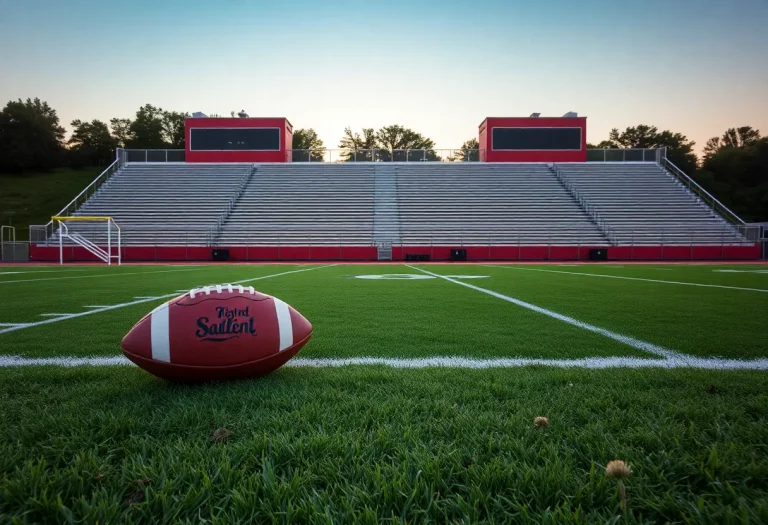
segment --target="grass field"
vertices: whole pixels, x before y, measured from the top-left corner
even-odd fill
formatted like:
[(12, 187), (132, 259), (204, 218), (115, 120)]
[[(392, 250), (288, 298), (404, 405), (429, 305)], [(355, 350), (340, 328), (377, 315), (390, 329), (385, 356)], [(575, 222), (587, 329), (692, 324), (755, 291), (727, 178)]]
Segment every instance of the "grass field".
[[(768, 523), (768, 266), (752, 265), (245, 265), (0, 267), (0, 421), (0, 522), (256, 523), (507, 522), (566, 523)], [(121, 358), (120, 340), (136, 321), (162, 301), (196, 286), (229, 282), (247, 284), (290, 303), (314, 324), (314, 337), (286, 367), (263, 379), (193, 385), (165, 384)], [(624, 512), (617, 482), (604, 475), (607, 462), (624, 459), (633, 470), (626, 482), (627, 508)], [(548, 417), (548, 426), (534, 427), (536, 416)]]
[(0, 224), (15, 226), (17, 240), (28, 240), (29, 225), (39, 225), (48, 223), (52, 214), (63, 208), (104, 170), (106, 166), (101, 168), (90, 167), (77, 170), (66, 168), (56, 169), (46, 173), (27, 173), (19, 175), (0, 174), (0, 183), (3, 189), (0, 193)]

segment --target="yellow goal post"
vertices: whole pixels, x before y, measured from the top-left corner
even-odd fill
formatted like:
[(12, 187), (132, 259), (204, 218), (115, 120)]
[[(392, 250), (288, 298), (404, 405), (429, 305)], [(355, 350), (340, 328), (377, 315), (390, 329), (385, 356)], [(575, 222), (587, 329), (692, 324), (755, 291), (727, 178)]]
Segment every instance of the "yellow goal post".
[[(60, 264), (64, 264), (64, 238), (68, 239), (77, 245), (85, 249), (110, 266), (115, 259), (118, 265), (121, 265), (121, 230), (112, 216), (88, 216), (84, 215), (82, 216), (53, 216), (51, 219), (53, 223), (58, 225), (58, 230), (60, 254)], [(106, 250), (77, 232), (69, 232), (68, 222), (102, 222), (106, 223)], [(113, 255), (113, 247), (116, 243), (116, 254)], [(116, 231), (116, 236), (113, 236), (113, 227)]]

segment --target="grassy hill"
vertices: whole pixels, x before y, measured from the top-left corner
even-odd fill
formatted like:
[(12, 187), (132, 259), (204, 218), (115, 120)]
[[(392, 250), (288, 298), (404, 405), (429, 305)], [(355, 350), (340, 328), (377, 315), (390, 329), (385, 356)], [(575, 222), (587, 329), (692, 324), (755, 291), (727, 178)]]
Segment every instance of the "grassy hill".
[(58, 212), (87, 186), (104, 168), (86, 168), (79, 170), (62, 168), (44, 173), (28, 173), (21, 175), (0, 175), (0, 223), (4, 225), (12, 225), (16, 227), (17, 240), (28, 240), (29, 224), (46, 224), (52, 215)]

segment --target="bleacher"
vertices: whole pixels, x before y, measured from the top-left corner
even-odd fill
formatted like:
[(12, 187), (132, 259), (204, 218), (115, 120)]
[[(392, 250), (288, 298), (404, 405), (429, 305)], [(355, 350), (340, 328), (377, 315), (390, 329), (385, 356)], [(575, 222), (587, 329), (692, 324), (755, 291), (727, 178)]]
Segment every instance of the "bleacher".
[(495, 164), (463, 163), (447, 164), (397, 164), (397, 193), (402, 243), (408, 245), (517, 245), (557, 244), (561, 245), (608, 244), (605, 238), (545, 164)]
[[(564, 179), (559, 181), (553, 168), (545, 164), (411, 163), (177, 164), (128, 164), (109, 180), (75, 214), (113, 217), (121, 228), (124, 245), (171, 245), (266, 246), (403, 244), (412, 246), (529, 245), (607, 245), (611, 240), (623, 245), (743, 243), (743, 236), (657, 164), (609, 163), (556, 164)], [(69, 222), (69, 229), (100, 245), (106, 244), (106, 226), (102, 223)], [(584, 209), (583, 201), (595, 209), (603, 221), (602, 225)], [(574, 188), (582, 199), (581, 204), (566, 187)]]
[(672, 175), (655, 163), (563, 163), (556, 166), (584, 199), (591, 204), (614, 232), (619, 245), (702, 244), (740, 243), (744, 240), (737, 230), (687, 189)]
[[(142, 245), (162, 244), (167, 245), (200, 245), (209, 243), (215, 232), (217, 219), (227, 208), (227, 204), (241, 183), (253, 169), (253, 165), (235, 164), (129, 164), (107, 181), (75, 214), (82, 216), (112, 216), (121, 229), (123, 244)], [(79, 233), (97, 244), (106, 244), (106, 225), (101, 223), (69, 222), (68, 227), (71, 232)]]
[(257, 166), (248, 185), (229, 216), (217, 241), (218, 245), (371, 245), (373, 237), (374, 193), (374, 167), (370, 164), (345, 164), (295, 163), (291, 164), (265, 164)]

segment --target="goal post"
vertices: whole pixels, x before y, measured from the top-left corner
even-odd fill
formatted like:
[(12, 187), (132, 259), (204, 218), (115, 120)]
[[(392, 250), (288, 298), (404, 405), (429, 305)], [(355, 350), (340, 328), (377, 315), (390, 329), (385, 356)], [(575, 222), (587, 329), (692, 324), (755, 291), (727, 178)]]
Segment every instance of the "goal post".
[[(64, 240), (65, 238), (71, 241), (75, 244), (85, 249), (110, 266), (113, 260), (117, 260), (117, 265), (121, 265), (121, 230), (114, 219), (109, 216), (54, 216), (50, 219), (58, 226), (59, 247), (60, 257), (60, 264), (64, 264)], [(106, 227), (106, 250), (77, 232), (70, 232), (67, 223), (71, 222), (80, 222), (105, 223)], [(113, 244), (116, 248), (116, 255), (113, 255)], [(114, 228), (116, 235), (113, 235)]]

